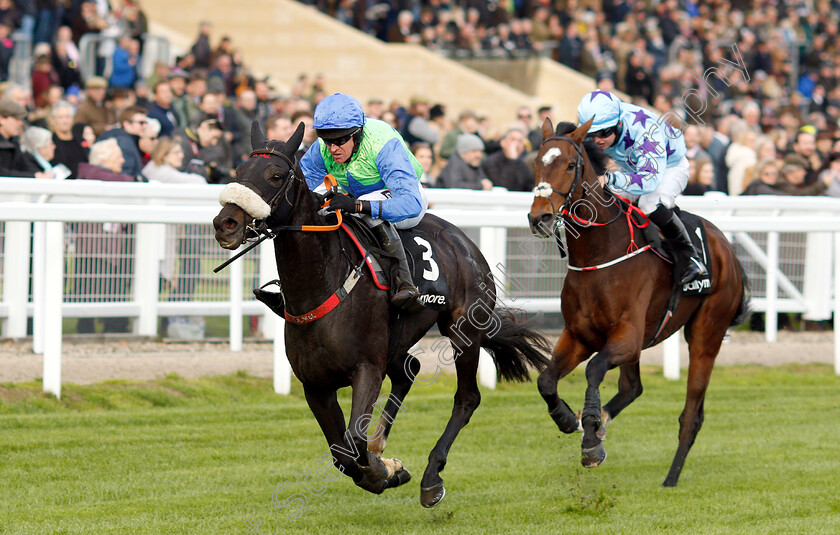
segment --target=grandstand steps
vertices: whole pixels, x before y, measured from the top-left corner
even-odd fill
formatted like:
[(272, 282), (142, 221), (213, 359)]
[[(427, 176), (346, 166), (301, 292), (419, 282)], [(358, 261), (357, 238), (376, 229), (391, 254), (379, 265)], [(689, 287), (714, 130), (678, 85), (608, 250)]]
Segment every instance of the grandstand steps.
[(512, 60), (494, 60), (495, 66), (483, 68), (481, 73), (466, 62), (447, 59), (417, 45), (384, 43), (305, 5), (289, 0), (249, 0), (246, 4), (219, 0), (144, 0), (143, 7), (151, 26), (151, 33), (168, 36), (175, 52), (188, 49), (197, 37), (199, 20), (209, 20), (214, 26), (211, 42), (214, 47), (223, 35), (230, 36), (235, 46), (243, 52), (245, 63), (256, 73), (268, 75), (281, 93), (287, 93), (300, 74), (324, 74), (327, 90), (350, 93), (364, 103), (371, 97), (380, 97), (387, 103), (395, 99), (406, 104), (411, 95), (418, 94), (446, 105), (449, 118), (454, 120), (461, 109), (469, 108), (490, 119), (492, 128), (501, 131), (515, 118), (517, 107), (524, 105), (534, 108), (543, 105), (553, 105), (555, 118), (573, 120), (577, 103), (584, 93), (594, 88), (593, 80), (545, 58), (527, 60), (522, 67)]

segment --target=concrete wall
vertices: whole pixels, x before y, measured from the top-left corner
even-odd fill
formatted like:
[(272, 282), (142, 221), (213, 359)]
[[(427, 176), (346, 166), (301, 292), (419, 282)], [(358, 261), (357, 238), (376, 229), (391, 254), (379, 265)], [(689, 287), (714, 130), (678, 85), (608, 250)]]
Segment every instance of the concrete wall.
[[(245, 61), (255, 72), (269, 76), (280, 91), (287, 90), (301, 73), (324, 73), (328, 91), (342, 91), (353, 95), (363, 102), (374, 95), (388, 101), (396, 99), (406, 103), (412, 94), (423, 94), (431, 101), (444, 103), (452, 120), (461, 109), (470, 108), (489, 118), (496, 129), (502, 129), (513, 120), (518, 106), (554, 105), (554, 118), (572, 120), (576, 104), (584, 93), (594, 88), (594, 81), (547, 59), (531, 60), (525, 71), (508, 77), (509, 85), (415, 45), (386, 44), (330, 18), (311, 8), (289, 0), (250, 0), (243, 2), (212, 0), (143, 0), (143, 8), (151, 22), (151, 32), (167, 35), (175, 49), (187, 49), (196, 38), (199, 20), (207, 20), (215, 24), (211, 41), (214, 46), (222, 35), (229, 35), (244, 55)], [(512, 65), (505, 62), (496, 64), (501, 72)]]
[[(575, 121), (577, 104), (584, 94), (595, 89), (595, 80), (550, 59), (541, 57), (537, 58), (503, 60), (495, 59), (458, 59), (460, 63), (536, 98), (543, 105), (552, 105), (555, 121), (567, 120)], [(629, 101), (631, 99), (625, 94), (616, 90), (616, 94)]]

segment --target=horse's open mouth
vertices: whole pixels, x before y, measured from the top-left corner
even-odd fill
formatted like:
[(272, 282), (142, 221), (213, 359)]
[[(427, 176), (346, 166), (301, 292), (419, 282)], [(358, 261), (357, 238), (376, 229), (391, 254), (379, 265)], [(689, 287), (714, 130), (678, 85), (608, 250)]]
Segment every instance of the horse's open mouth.
[(244, 210), (237, 205), (229, 203), (225, 205), (213, 221), (213, 225), (215, 230), (215, 238), (221, 247), (232, 250), (238, 248), (244, 240), (246, 227), (245, 222), (246, 214)]

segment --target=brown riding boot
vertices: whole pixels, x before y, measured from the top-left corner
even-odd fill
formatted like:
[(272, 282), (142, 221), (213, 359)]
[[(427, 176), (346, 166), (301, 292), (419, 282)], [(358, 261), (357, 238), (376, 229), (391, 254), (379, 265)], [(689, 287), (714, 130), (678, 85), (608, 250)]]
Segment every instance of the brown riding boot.
[(398, 270), (392, 282), (391, 304), (397, 307), (409, 311), (418, 311), (424, 307), (418, 300), (420, 293), (413, 283), (406, 256), (401, 240), (397, 231), (389, 222), (383, 221), (382, 223), (372, 228), (383, 249), (398, 260)]

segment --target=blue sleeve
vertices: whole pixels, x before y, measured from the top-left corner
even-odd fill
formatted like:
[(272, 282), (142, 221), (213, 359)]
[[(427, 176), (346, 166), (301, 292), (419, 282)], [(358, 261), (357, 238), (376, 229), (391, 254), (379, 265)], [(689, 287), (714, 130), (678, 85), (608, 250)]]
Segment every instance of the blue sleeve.
[(376, 161), (380, 176), (391, 194), (391, 199), (371, 202), (372, 217), (385, 219), (390, 222), (398, 222), (405, 219), (418, 216), (422, 211), (422, 202), (419, 187), (419, 178), (416, 173), (403, 143), (397, 138), (393, 138), (386, 143), (377, 154)]
[(299, 163), (304, 175), (307, 185), (311, 190), (315, 190), (319, 186), (323, 184), (323, 181), (328, 172), (320, 151), (320, 142), (316, 141), (309, 148), (301, 159)]
[(623, 170), (613, 175), (613, 182), (615, 186), (634, 195), (643, 195), (655, 191), (661, 183), (667, 166), (666, 139), (662, 129), (648, 129), (636, 128), (631, 131), (634, 141), (634, 145), (627, 150), (624, 162), (617, 162)]

